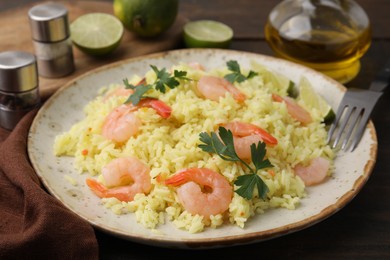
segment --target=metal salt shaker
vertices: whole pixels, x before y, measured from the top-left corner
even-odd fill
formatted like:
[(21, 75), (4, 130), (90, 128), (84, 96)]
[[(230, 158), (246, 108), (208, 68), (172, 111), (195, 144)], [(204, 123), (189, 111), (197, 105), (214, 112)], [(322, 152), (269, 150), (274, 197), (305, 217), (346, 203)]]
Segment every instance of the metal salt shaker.
[(8, 130), (12, 130), (22, 117), (31, 110), (39, 106), (40, 102), (38, 83), (37, 63), (35, 56), (29, 53), (18, 51), (9, 51), (0, 53), (0, 127), (4, 128)]
[(28, 12), (33, 41), (38, 63), (38, 72), (40, 76), (51, 78), (66, 76), (74, 71), (74, 65), (72, 45), (68, 20), (68, 10), (62, 5), (58, 3), (50, 2), (32, 7)]

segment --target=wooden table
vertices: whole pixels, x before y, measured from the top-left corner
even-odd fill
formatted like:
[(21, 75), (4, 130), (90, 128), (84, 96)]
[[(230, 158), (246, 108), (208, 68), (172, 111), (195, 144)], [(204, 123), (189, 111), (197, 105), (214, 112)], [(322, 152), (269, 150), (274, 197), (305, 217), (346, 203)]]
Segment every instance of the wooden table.
[[(271, 240), (255, 244), (218, 249), (196, 251), (180, 250), (152, 247), (127, 241), (96, 231), (100, 252), (101, 259), (167, 259), (168, 257), (183, 258), (191, 256), (197, 259), (204, 259), (220, 257), (234, 259), (254, 257), (258, 259), (290, 258), (297, 259), (390, 259), (390, 175), (390, 165), (388, 161), (390, 156), (390, 136), (387, 132), (390, 124), (390, 95), (388, 90), (382, 97), (372, 116), (376, 129), (379, 141), (379, 149), (376, 163), (372, 176), (360, 192), (348, 205), (331, 217), (311, 227), (301, 231)], [(280, 0), (180, 0), (180, 14), (191, 20), (207, 18), (221, 21), (231, 26), (236, 34), (230, 49), (249, 51), (269, 55), (273, 55), (272, 51), (265, 42), (263, 29), (269, 12)], [(365, 9), (371, 21), (373, 29), (373, 41), (368, 53), (362, 58), (362, 69), (360, 73), (347, 87), (367, 88), (375, 73), (390, 57), (390, 0), (356, 0)], [(26, 3), (36, 2), (32, 0), (0, 1), (0, 10), (10, 9)], [(176, 48), (183, 48), (179, 44)]]

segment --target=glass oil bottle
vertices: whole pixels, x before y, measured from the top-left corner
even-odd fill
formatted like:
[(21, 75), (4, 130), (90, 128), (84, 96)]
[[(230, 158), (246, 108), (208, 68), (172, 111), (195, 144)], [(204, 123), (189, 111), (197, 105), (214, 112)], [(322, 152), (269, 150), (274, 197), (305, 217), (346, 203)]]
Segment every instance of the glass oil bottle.
[(360, 58), (365, 54), (369, 47), (371, 42), (371, 29), (369, 19), (364, 10), (354, 0), (286, 0), (274, 7), (269, 16), (265, 29), (265, 36), (268, 43), (277, 56), (306, 66), (321, 72), (342, 83), (347, 83), (355, 77), (360, 70)]

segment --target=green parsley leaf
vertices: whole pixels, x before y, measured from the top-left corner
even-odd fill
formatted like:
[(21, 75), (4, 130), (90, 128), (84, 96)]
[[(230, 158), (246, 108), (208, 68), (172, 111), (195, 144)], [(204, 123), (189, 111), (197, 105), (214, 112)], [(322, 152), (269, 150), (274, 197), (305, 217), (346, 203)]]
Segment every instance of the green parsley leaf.
[(126, 89), (134, 89), (137, 87), (129, 83), (127, 78), (126, 77), (123, 81), (124, 84)]
[(174, 70), (174, 77), (179, 79), (186, 80), (191, 80), (190, 78), (186, 77), (187, 73), (186, 71), (182, 71)]
[(211, 153), (215, 153), (219, 155), (223, 160), (230, 161), (240, 161), (240, 160), (234, 149), (233, 137), (231, 131), (221, 127), (219, 129), (219, 136), (213, 132), (209, 135), (204, 132), (200, 134), (200, 141), (204, 143), (199, 145), (202, 150)]
[(247, 76), (243, 75), (241, 72), (240, 66), (237, 61), (233, 60), (231, 60), (227, 62), (227, 66), (230, 71), (232, 71), (233, 72), (224, 76), (225, 79), (232, 83), (236, 82), (240, 83), (248, 79), (252, 78), (257, 75), (258, 75), (258, 73), (251, 70), (250, 71)]
[(264, 199), (266, 196), (269, 190), (265, 183), (264, 182), (257, 174), (253, 173), (251, 174), (250, 174), (239, 176), (235, 182), (235, 185), (240, 186), (235, 192), (245, 199), (252, 199), (254, 190), (256, 187), (260, 197)]
[(240, 83), (246, 80), (246, 77), (244, 75), (236, 73), (230, 73), (232, 74), (228, 74), (224, 76), (225, 79), (232, 83), (236, 82)]
[(155, 88), (160, 91), (160, 92), (165, 93), (166, 91), (165, 85), (170, 78), (170, 74), (168, 72), (167, 73), (165, 68), (164, 68), (160, 70), (155, 66), (154, 65), (150, 65), (150, 66), (153, 70), (155, 73), (157, 78), (155, 84)]
[(228, 69), (234, 72), (236, 72), (240, 73), (240, 66), (237, 61), (233, 60), (231, 60), (227, 62), (227, 65)]
[(205, 144), (199, 144), (198, 147), (202, 149), (204, 151), (210, 153), (217, 153), (217, 149), (218, 150), (213, 143), (213, 134), (216, 134), (212, 132), (210, 135), (208, 133), (204, 132), (203, 132), (199, 134), (200, 140), (200, 141), (204, 143)]
[(256, 172), (261, 169), (266, 168), (273, 167), (273, 166), (268, 159), (264, 160), (264, 159), (266, 152), (266, 147), (265, 149), (266, 144), (260, 141), (256, 147), (256, 144), (252, 144), (250, 148), (251, 148), (251, 155), (252, 161), (255, 166), (256, 170)]
[(166, 68), (159, 70), (155, 65), (149, 65), (156, 74), (156, 79), (154, 83), (146, 85), (143, 84), (135, 86), (129, 83), (127, 79), (123, 80), (126, 88), (134, 89), (136, 91), (129, 96), (125, 103), (131, 102), (134, 106), (138, 104), (142, 98), (146, 98), (145, 93), (149, 91), (150, 89), (154, 88), (162, 93), (165, 93), (167, 87), (172, 89), (178, 87), (181, 83), (177, 80), (192, 80), (186, 77), (187, 73), (186, 71), (179, 71), (175, 70), (172, 77), (166, 70)]
[(188, 73), (185, 71), (179, 71), (175, 70), (172, 77), (168, 72), (167, 72), (165, 68), (164, 68), (160, 70), (156, 67), (157, 66), (151, 65), (152, 68), (156, 74), (157, 78), (155, 85), (156, 89), (163, 93), (167, 92), (166, 91), (166, 87), (173, 89), (180, 85), (180, 83), (177, 79), (185, 79), (189, 80), (189, 79), (185, 77)]
[(140, 102), (141, 98), (145, 98), (144, 94), (153, 87), (149, 86), (151, 85), (143, 85), (145, 84), (138, 85), (136, 86), (129, 83), (127, 78), (123, 80), (123, 84), (124, 83), (126, 89), (131, 89), (135, 90), (127, 99), (124, 103), (127, 104), (131, 102), (133, 105), (137, 105)]
[(258, 73), (251, 70), (250, 70), (247, 76), (245, 77), (248, 79), (252, 78), (258, 75)]
[(273, 166), (268, 159), (264, 160), (266, 152), (265, 143), (261, 142), (257, 144), (253, 144), (250, 146), (251, 152), (251, 157), (255, 170), (246, 162), (239, 157), (236, 152), (234, 146), (233, 135), (231, 131), (223, 127), (219, 127), (218, 132), (218, 136), (214, 131), (209, 134), (205, 132), (200, 133), (200, 141), (203, 143), (198, 145), (203, 151), (216, 154), (224, 160), (229, 161), (239, 161), (249, 169), (250, 174), (239, 176), (234, 184), (239, 187), (235, 192), (246, 199), (250, 199), (253, 197), (254, 189), (257, 188), (258, 194), (264, 200), (268, 192), (268, 188), (257, 172), (261, 169), (271, 167)]
[(290, 80), (289, 83), (289, 85), (287, 89), (287, 94), (288, 96), (293, 98), (297, 98), (299, 94), (299, 91), (296, 85), (293, 81)]
[(153, 87), (149, 85), (140, 85), (136, 87), (134, 93), (129, 96), (125, 103), (126, 104), (130, 102), (134, 105), (137, 105), (140, 101), (143, 98), (147, 98), (145, 97), (147, 96), (143, 95)]
[(153, 87), (150, 85), (143, 85), (145, 84), (138, 85), (136, 86), (129, 83), (127, 78), (123, 80), (123, 84), (124, 83), (126, 89), (131, 89), (135, 90), (133, 94), (131, 94), (125, 102), (125, 104), (127, 104), (131, 102), (133, 105), (137, 105), (143, 97), (144, 98), (146, 97), (143, 95)]

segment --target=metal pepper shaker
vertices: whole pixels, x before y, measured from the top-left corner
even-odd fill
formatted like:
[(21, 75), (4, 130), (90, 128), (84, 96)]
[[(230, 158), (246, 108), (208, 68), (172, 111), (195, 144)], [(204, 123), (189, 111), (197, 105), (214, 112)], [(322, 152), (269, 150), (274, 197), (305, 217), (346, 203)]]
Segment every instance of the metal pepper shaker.
[(40, 102), (40, 98), (38, 84), (37, 64), (35, 56), (29, 53), (18, 51), (9, 51), (0, 53), (0, 127), (4, 128), (8, 130), (12, 130), (22, 117), (31, 110), (39, 106)]
[(33, 7), (28, 11), (33, 42), (37, 58), (38, 68), (38, 72), (40, 76), (51, 78), (66, 76), (74, 71), (74, 63), (72, 45), (68, 20), (68, 11), (62, 4), (51, 2), (40, 4)]

